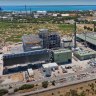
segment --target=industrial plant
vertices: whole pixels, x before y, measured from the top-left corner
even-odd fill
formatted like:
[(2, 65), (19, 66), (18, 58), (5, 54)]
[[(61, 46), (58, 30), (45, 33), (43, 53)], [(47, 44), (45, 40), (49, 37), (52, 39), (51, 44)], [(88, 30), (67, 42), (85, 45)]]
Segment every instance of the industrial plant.
[[(95, 41), (96, 43), (95, 37), (96, 33), (81, 34), (76, 34), (76, 31), (74, 34), (74, 40), (70, 37), (61, 37), (58, 33), (58, 32), (49, 31), (48, 29), (39, 29), (38, 32), (38, 34), (32, 34), (26, 35), (25, 33), (22, 37), (22, 42), (15, 45), (11, 48), (12, 47), (8, 47), (7, 52), (0, 54), (0, 74), (2, 77), (2, 82), (0, 82), (0, 88), (9, 88), (11, 84), (11, 87), (17, 87), (27, 83), (34, 83), (39, 84), (35, 82), (38, 82), (45, 81), (52, 82), (53, 80), (57, 83), (56, 84), (60, 83), (62, 86), (61, 82), (64, 82), (64, 86), (67, 85), (73, 84), (90, 80), (95, 78), (96, 77), (95, 74), (92, 74), (93, 70), (95, 72), (94, 70), (96, 62), (95, 57), (96, 59), (96, 51), (94, 50), (96, 46), (95, 45)], [(84, 74), (85, 77), (80, 78), (79, 74)], [(87, 46), (87, 47), (85, 46), (86, 44)], [(89, 75), (90, 77), (90, 78), (88, 77)], [(81, 46), (82, 44), (82, 48)], [(10, 79), (9, 77), (10, 75)]]

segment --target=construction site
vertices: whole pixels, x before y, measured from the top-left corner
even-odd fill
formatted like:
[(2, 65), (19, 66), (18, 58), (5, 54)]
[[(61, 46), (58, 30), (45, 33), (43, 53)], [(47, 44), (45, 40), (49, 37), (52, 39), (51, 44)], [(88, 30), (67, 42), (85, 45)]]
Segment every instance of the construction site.
[[(83, 82), (92, 80), (96, 79), (96, 51), (92, 48), (88, 46), (89, 42), (90, 44), (92, 43), (93, 45), (93, 41), (91, 41), (96, 39), (95, 38), (95, 32), (90, 34), (91, 38), (88, 34), (84, 38), (85, 34), (76, 34), (76, 30), (74, 33), (74, 40), (71, 38), (62, 37), (56, 32), (50, 32), (46, 29), (40, 29), (38, 34), (35, 35), (33, 34), (26, 35), (22, 36), (22, 43), (16, 44), (15, 46), (11, 46), (7, 48), (4, 48), (3, 54), (0, 54), (1, 57), (0, 62), (0, 86), (1, 90), (3, 88), (7, 89), (11, 87), (10, 86), (13, 88), (17, 88), (23, 85), (24, 84), (39, 84), (43, 82), (43, 81), (47, 81), (50, 82), (55, 81), (56, 86), (50, 86), (47, 88), (53, 88), (57, 87), (58, 88), (62, 86), (68, 86), (73, 84), (77, 84)], [(35, 87), (34, 91), (43, 90), (43, 88), (39, 86), (37, 89)], [(90, 40), (89, 41), (89, 37), (90, 39), (92, 38), (92, 40)], [(92, 37), (93, 35), (94, 37), (94, 39)], [(94, 45), (95, 45), (95, 41), (94, 41)], [(85, 46), (86, 44), (87, 46), (87, 47)], [(28, 95), (27, 92), (26, 95)], [(5, 54), (4, 52), (5, 50)]]

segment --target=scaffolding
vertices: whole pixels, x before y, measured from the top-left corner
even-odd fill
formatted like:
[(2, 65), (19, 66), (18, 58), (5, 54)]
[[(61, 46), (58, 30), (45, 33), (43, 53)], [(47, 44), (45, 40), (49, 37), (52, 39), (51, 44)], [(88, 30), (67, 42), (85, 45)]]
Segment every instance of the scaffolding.
[(50, 48), (48, 49), (60, 47), (60, 37), (58, 33), (56, 32), (51, 32), (46, 29), (43, 29), (39, 31), (39, 36), (43, 41), (43, 48)]

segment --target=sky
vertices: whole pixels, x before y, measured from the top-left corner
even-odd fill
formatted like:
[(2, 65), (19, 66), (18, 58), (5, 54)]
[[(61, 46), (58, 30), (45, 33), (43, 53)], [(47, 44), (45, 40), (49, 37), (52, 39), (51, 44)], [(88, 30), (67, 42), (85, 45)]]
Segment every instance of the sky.
[(96, 5), (96, 0), (0, 0), (0, 6), (3, 5)]

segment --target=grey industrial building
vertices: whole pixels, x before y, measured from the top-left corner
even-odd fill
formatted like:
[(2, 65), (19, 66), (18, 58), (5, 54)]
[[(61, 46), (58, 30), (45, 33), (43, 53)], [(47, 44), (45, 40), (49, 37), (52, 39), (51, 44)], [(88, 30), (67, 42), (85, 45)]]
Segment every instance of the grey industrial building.
[(91, 48), (95, 50), (96, 50), (96, 32), (91, 33), (87, 32), (89, 33), (79, 34), (77, 34), (76, 37), (79, 42), (84, 42)]
[(55, 32), (51, 32), (47, 29), (40, 29), (39, 32), (39, 36), (43, 41), (43, 48), (47, 48), (51, 49), (52, 48), (56, 48), (60, 47), (60, 38), (59, 34)]
[(38, 35), (32, 34), (28, 35), (26, 35), (22, 36), (23, 47), (24, 51), (31, 51), (35, 49), (38, 50), (36, 49), (41, 49), (42, 47), (42, 39), (40, 39)]
[(51, 32), (47, 29), (39, 29), (39, 33), (37, 35), (33, 34), (27, 35), (22, 36), (23, 48), (25, 52), (27, 51), (31, 51), (35, 49), (36, 50), (44, 48), (52, 49), (50, 48), (56, 48), (60, 47), (60, 38), (59, 34), (58, 34), (55, 32)]
[(37, 50), (26, 52), (14, 54), (6, 54), (3, 56), (3, 60), (4, 66), (9, 66), (17, 64), (22, 64), (31, 63), (39, 61), (46, 61), (50, 60), (50, 54), (51, 54), (50, 50), (44, 49), (40, 50)]
[(61, 41), (60, 38), (60, 36), (55, 32), (51, 32), (47, 29), (40, 29), (38, 35), (31, 34), (29, 35), (25, 35), (22, 37), (23, 47), (24, 51), (15, 53), (5, 54), (4, 54), (3, 58), (4, 66), (9, 66), (17, 64), (21, 64), (34, 63), (40, 61), (51, 62), (52, 61), (59, 63), (64, 63), (73, 61), (71, 60), (72, 58), (72, 52), (70, 50), (64, 49), (61, 50), (60, 48), (59, 50)]

